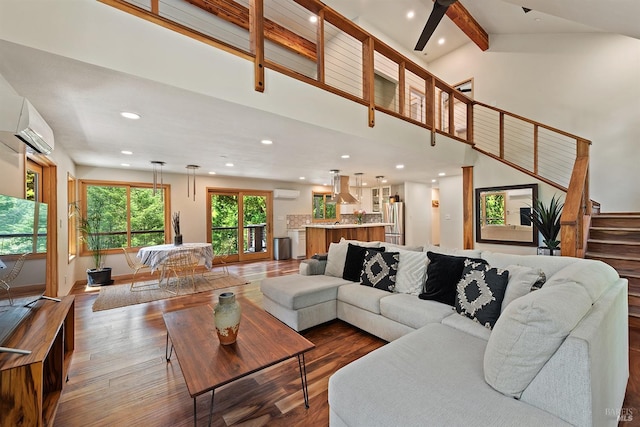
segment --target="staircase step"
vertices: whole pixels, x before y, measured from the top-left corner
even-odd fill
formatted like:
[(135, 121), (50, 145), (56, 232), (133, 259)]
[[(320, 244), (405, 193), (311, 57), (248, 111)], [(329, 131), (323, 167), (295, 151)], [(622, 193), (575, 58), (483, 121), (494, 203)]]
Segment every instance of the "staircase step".
[(609, 240), (589, 239), (587, 248), (591, 252), (602, 253), (610, 255), (636, 256), (640, 257), (640, 242), (632, 242), (617, 240)]
[(629, 256), (615, 255), (597, 252), (593, 252), (589, 250), (585, 255), (585, 258), (592, 259), (597, 259), (602, 261), (610, 265), (618, 271), (624, 270), (629, 271), (640, 271), (640, 256)]
[(621, 269), (622, 270), (617, 270), (620, 277), (628, 279), (628, 291), (630, 295), (632, 294), (640, 296), (640, 272), (636, 271), (632, 271)]
[(591, 227), (615, 227), (636, 228), (640, 228), (640, 214), (636, 213), (609, 213), (605, 214), (595, 215), (591, 217)]
[(592, 227), (590, 229), (589, 238), (597, 240), (612, 240), (623, 241), (640, 242), (640, 228), (607, 227)]
[(634, 306), (629, 306), (629, 310), (628, 313), (630, 317), (639, 318), (640, 318), (640, 307)]

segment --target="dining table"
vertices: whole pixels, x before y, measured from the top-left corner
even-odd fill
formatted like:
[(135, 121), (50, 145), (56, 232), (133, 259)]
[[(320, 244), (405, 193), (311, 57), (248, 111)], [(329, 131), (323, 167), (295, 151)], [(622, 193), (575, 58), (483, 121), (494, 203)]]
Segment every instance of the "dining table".
[(190, 251), (204, 261), (204, 266), (209, 270), (212, 268), (214, 255), (211, 243), (199, 243), (184, 243), (180, 245), (168, 244), (149, 246), (140, 248), (137, 254), (137, 258), (143, 263), (151, 267), (152, 272), (162, 267), (166, 260), (172, 255), (180, 251)]

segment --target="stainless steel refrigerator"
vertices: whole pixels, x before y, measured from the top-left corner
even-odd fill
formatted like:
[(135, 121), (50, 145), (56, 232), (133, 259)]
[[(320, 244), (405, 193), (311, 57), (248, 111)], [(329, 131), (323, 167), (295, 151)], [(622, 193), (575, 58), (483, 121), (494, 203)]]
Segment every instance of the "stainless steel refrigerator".
[(404, 203), (400, 202), (396, 202), (394, 203), (383, 203), (382, 208), (383, 218), (383, 222), (393, 224), (385, 226), (385, 241), (389, 243), (400, 245), (404, 245), (405, 236), (404, 233)]

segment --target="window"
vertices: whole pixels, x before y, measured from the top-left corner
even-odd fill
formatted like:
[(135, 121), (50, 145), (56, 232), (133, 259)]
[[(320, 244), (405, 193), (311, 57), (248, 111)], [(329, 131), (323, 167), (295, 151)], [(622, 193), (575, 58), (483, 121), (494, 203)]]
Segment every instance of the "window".
[(329, 201), (332, 197), (332, 193), (318, 193), (314, 192), (312, 199), (312, 213), (314, 222), (325, 222), (328, 220), (340, 220), (340, 214), (336, 204), (330, 204)]
[(71, 261), (77, 254), (77, 221), (76, 223), (77, 216), (73, 215), (73, 206), (76, 206), (77, 200), (76, 179), (72, 175), (68, 174), (67, 179), (67, 199), (69, 208), (68, 213), (68, 260)]
[[(89, 217), (100, 211), (100, 222), (97, 226), (104, 239), (104, 247), (108, 249), (118, 249), (122, 247), (137, 247), (167, 243), (169, 238), (166, 224), (170, 224), (169, 185), (161, 186), (155, 195), (151, 184), (118, 183), (94, 181), (81, 181), (81, 212)], [(87, 250), (85, 245), (83, 252)]]
[(32, 160), (28, 159), (26, 163), (25, 195), (25, 199), (38, 202), (42, 202), (42, 190), (43, 168)]

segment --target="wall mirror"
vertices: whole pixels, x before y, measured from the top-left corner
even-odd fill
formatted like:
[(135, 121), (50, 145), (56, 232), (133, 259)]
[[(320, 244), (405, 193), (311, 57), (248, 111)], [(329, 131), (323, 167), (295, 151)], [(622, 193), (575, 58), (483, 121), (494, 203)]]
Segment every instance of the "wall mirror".
[(527, 185), (520, 185), (497, 187), (479, 188), (475, 189), (476, 209), (476, 242), (529, 246), (538, 246), (538, 234), (537, 230), (530, 220), (531, 208), (537, 198), (537, 183)]

